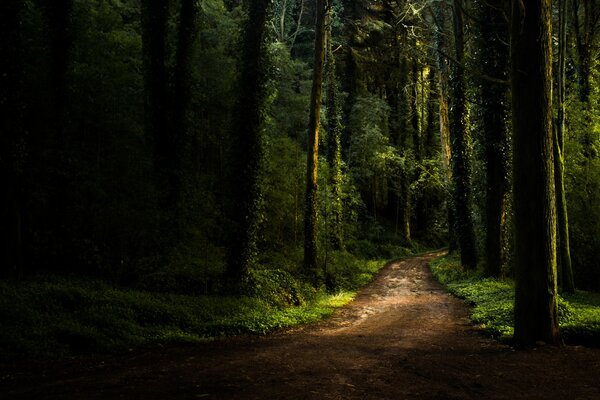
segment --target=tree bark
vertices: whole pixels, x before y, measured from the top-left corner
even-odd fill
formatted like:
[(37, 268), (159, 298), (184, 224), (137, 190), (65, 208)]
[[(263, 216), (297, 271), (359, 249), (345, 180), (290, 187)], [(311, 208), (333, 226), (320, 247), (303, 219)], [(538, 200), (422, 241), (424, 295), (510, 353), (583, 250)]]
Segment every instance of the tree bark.
[(537, 340), (555, 344), (560, 342), (558, 323), (556, 267), (556, 218), (552, 145), (551, 6), (551, 0), (514, 0), (512, 15), (511, 61), (513, 112), (513, 146), (515, 254), (515, 343), (519, 346), (533, 345)]
[[(433, 19), (436, 23), (435, 40), (435, 44), (437, 55), (436, 59), (438, 74), (438, 91), (439, 113), (439, 130), (442, 165), (444, 172), (444, 180), (447, 187), (451, 188), (452, 177), (451, 158), (450, 126), (449, 111), (449, 70), (446, 56), (447, 52), (446, 36), (447, 16), (443, 3), (436, 3), (433, 9)], [(455, 228), (454, 207), (452, 196), (449, 196), (447, 203), (447, 215), (449, 252), (453, 252), (458, 249), (457, 236)]]
[(471, 217), (470, 204), (471, 200), (470, 185), (470, 161), (471, 157), (469, 139), (466, 127), (467, 120), (464, 68), (464, 41), (462, 0), (454, 0), (453, 14), (456, 62), (452, 66), (452, 73), (450, 81), (452, 92), (451, 107), (452, 117), (450, 134), (452, 158), (453, 197), (455, 214), (455, 231), (457, 235), (462, 265), (470, 269), (476, 268), (477, 262), (473, 225)]
[(231, 157), (232, 168), (230, 174), (232, 201), (228, 210), (233, 224), (229, 235), (227, 273), (230, 285), (236, 287), (246, 275), (250, 266), (256, 262), (256, 247), (262, 192), (260, 176), (264, 154), (264, 142), (263, 133), (265, 114), (264, 110), (267, 94), (266, 85), (268, 81), (267, 65), (268, 61), (266, 41), (267, 33), (266, 25), (269, 17), (272, 2), (268, 0), (251, 0), (248, 5), (248, 16), (242, 43), (241, 70), (239, 96), (236, 107), (232, 130)]
[(166, 53), (165, 42), (167, 31), (167, 14), (168, 0), (144, 0), (141, 4), (142, 32), (142, 44), (145, 88), (145, 127), (147, 139), (152, 143), (154, 155), (154, 172), (157, 179), (155, 186), (159, 193), (159, 206), (163, 209), (171, 206), (169, 197), (172, 191), (169, 178), (173, 172), (170, 163), (174, 151), (172, 138), (168, 131), (167, 122), (168, 109), (167, 102), (167, 88)]
[(341, 163), (341, 138), (342, 126), (340, 109), (339, 92), (336, 71), (336, 66), (333, 51), (331, 23), (326, 27), (327, 35), (327, 54), (325, 68), (327, 87), (326, 102), (327, 100), (327, 158), (329, 166), (330, 179), (329, 180), (330, 190), (332, 195), (331, 206), (329, 237), (330, 244), (335, 251), (343, 248), (343, 231), (342, 218), (343, 214), (342, 193), (341, 186), (342, 182)]
[(313, 77), (310, 106), (308, 137), (306, 192), (305, 202), (304, 229), (304, 270), (306, 275), (315, 282), (319, 282), (319, 277), (317, 261), (317, 214), (318, 210), (317, 197), (318, 157), (319, 145), (320, 113), (322, 97), (325, 44), (325, 23), (329, 8), (324, 0), (316, 0), (316, 20)]
[(172, 120), (174, 148), (174, 152), (172, 161), (173, 175), (171, 179), (173, 183), (171, 198), (174, 205), (179, 201), (181, 189), (181, 175), (183, 171), (182, 158), (184, 158), (184, 151), (187, 145), (186, 139), (188, 130), (187, 113), (189, 109), (191, 98), (191, 60), (193, 47), (195, 27), (195, 21), (197, 13), (197, 6), (195, 0), (181, 0), (180, 7), (177, 46), (175, 57), (174, 80), (172, 99)]
[(556, 201), (558, 221), (558, 243), (560, 251), (560, 274), (562, 290), (567, 293), (574, 293), (575, 289), (570, 252), (567, 205), (564, 183), (564, 140), (565, 118), (565, 99), (566, 91), (565, 70), (567, 38), (566, 36), (567, 20), (567, 0), (558, 0), (558, 6), (559, 22), (558, 45), (557, 98), (558, 102), (554, 141), (554, 158), (556, 197)]
[[(504, 216), (506, 212), (507, 199), (509, 188), (508, 175), (510, 162), (507, 123), (508, 115), (507, 86), (501, 83), (486, 80), (481, 82), (482, 119), (484, 134), (484, 139), (486, 174), (486, 200), (485, 223), (486, 227), (485, 248), (485, 275), (490, 276), (499, 276), (506, 257), (503, 244), (506, 229)], [(508, 80), (508, 64), (509, 52), (508, 46), (504, 43), (509, 41), (508, 23), (505, 18), (506, 4), (505, 0), (493, 0), (479, 5), (480, 35), (479, 46), (481, 70), (484, 75), (503, 81)]]

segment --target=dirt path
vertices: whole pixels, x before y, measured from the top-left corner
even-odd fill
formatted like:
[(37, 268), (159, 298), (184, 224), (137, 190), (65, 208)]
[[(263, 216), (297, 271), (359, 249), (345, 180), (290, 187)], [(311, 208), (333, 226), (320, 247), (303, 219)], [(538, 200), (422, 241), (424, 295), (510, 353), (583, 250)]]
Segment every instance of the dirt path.
[(51, 366), (34, 366), (32, 370), (7, 375), (1, 370), (0, 399), (111, 399), (115, 398), (160, 399), (401, 399), (415, 398), (454, 399), (462, 398), (593, 399), (600, 399), (600, 349), (573, 347), (558, 349), (547, 347), (518, 352), (484, 337), (470, 324), (466, 307), (458, 300), (448, 295), (432, 278), (427, 267), (434, 254), (389, 264), (374, 282), (362, 291), (355, 301), (336, 312), (332, 318), (317, 324), (288, 332), (259, 337), (237, 338), (183, 348), (168, 348), (135, 355), (100, 360), (83, 360)]

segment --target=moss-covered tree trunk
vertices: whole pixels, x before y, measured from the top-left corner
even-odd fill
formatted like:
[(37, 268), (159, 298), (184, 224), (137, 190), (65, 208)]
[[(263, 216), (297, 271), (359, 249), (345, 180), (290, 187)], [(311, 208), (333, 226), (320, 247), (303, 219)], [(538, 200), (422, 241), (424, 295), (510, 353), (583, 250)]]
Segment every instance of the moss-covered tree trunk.
[(0, 180), (1, 184), (0, 195), (0, 276), (16, 275), (22, 272), (23, 262), (23, 239), (21, 219), (22, 212), (21, 192), (19, 172), (20, 167), (19, 163), (18, 148), (24, 146), (24, 134), (22, 120), (22, 99), (21, 14), (24, 7), (24, 1), (18, 0), (4, 0), (0, 5), (0, 56), (3, 60), (0, 64)]
[(331, 23), (327, 24), (327, 52), (325, 68), (327, 86), (326, 91), (327, 113), (327, 159), (329, 167), (329, 178), (330, 192), (332, 197), (328, 225), (329, 223), (329, 241), (333, 249), (336, 250), (343, 248), (343, 227), (342, 220), (343, 212), (342, 195), (341, 148), (341, 141), (342, 125), (338, 83), (336, 73), (336, 65), (333, 50)]
[(485, 241), (485, 273), (489, 276), (499, 276), (506, 256), (503, 244), (506, 228), (506, 221), (505, 217), (509, 187), (508, 176), (510, 158), (509, 151), (509, 142), (507, 126), (508, 112), (507, 92), (508, 86), (501, 81), (508, 81), (509, 65), (509, 49), (507, 44), (509, 40), (508, 23), (506, 19), (508, 8), (505, 0), (496, 0), (485, 3), (478, 3), (478, 16), (480, 21), (479, 60), (482, 73), (493, 79), (482, 79), (480, 95), (485, 154), (486, 178), (486, 196), (485, 219), (486, 234)]
[(560, 273), (559, 275), (563, 291), (567, 293), (574, 293), (575, 289), (570, 252), (569, 231), (566, 197), (564, 183), (564, 141), (565, 119), (565, 96), (566, 92), (565, 69), (567, 37), (566, 33), (567, 29), (567, 0), (558, 0), (558, 7), (559, 20), (558, 45), (557, 94), (557, 114), (554, 139), (554, 159), (558, 230), (558, 241), (560, 252)]
[(532, 345), (536, 342), (559, 343), (559, 334), (557, 309), (556, 254), (556, 218), (552, 145), (551, 0), (513, 0), (511, 39), (513, 135), (513, 147), (515, 254), (515, 343), (520, 346)]
[(316, 8), (315, 41), (313, 75), (309, 117), (308, 136), (307, 169), (305, 200), (304, 225), (304, 270), (306, 275), (316, 283), (319, 279), (317, 256), (317, 229), (318, 201), (317, 191), (320, 115), (324, 71), (325, 41), (326, 31), (325, 23), (329, 8), (325, 0), (316, 0)]
[(249, 267), (255, 262), (257, 234), (262, 194), (260, 179), (261, 167), (264, 154), (264, 144), (263, 135), (265, 112), (264, 108), (267, 95), (266, 85), (268, 80), (267, 68), (268, 62), (266, 41), (267, 31), (266, 25), (272, 4), (270, 0), (253, 0), (248, 3), (248, 15), (241, 45), (241, 71), (239, 81), (239, 96), (235, 110), (232, 128), (230, 181), (231, 187), (231, 202), (229, 208), (229, 215), (232, 221), (228, 244), (227, 271), (230, 287), (234, 288), (247, 273)]
[(451, 91), (452, 95), (450, 108), (452, 117), (450, 133), (452, 160), (453, 199), (455, 214), (455, 230), (460, 251), (461, 263), (467, 268), (476, 268), (477, 260), (473, 226), (470, 208), (471, 198), (470, 177), (471, 173), (470, 164), (471, 155), (469, 139), (467, 128), (467, 118), (464, 65), (464, 35), (463, 8), (462, 0), (454, 0), (453, 7), (453, 18), (456, 62), (452, 63), (452, 73), (450, 79)]
[[(438, 72), (439, 131), (442, 165), (444, 173), (444, 180), (447, 187), (451, 187), (452, 178), (451, 157), (450, 129), (449, 110), (449, 71), (448, 62), (446, 56), (447, 50), (446, 35), (447, 19), (448, 19), (444, 4), (440, 2), (433, 5), (433, 14), (436, 25), (435, 36), (435, 46), (437, 54), (436, 61), (436, 65)], [(452, 196), (449, 196), (447, 203), (447, 215), (449, 252), (453, 252), (458, 249), (457, 236), (455, 230), (454, 206)]]

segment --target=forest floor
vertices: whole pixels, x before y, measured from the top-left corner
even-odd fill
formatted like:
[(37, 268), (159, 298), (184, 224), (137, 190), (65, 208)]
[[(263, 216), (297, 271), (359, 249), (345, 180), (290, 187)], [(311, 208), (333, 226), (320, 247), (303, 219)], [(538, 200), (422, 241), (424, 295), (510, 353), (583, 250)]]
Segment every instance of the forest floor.
[(0, 399), (106, 399), (121, 398), (154, 399), (402, 399), (406, 398), (477, 399), (600, 399), (600, 349), (570, 346), (558, 348), (541, 344), (535, 349), (517, 351), (484, 336), (469, 320), (467, 305), (447, 293), (432, 277), (426, 264), (441, 253), (433, 253), (388, 264), (372, 283), (362, 290), (352, 303), (336, 311), (332, 317), (316, 324), (264, 336), (229, 338), (186, 347), (167, 347), (117, 356), (92, 356), (57, 362), (0, 364)]

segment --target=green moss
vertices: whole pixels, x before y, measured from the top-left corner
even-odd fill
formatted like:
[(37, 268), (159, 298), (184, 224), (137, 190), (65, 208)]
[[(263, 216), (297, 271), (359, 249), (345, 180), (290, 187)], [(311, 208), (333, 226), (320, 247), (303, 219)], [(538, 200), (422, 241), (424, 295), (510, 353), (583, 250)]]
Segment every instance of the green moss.
[[(485, 278), (476, 271), (469, 271), (462, 268), (458, 258), (454, 256), (446, 256), (434, 260), (430, 265), (433, 275), (453, 294), (463, 299), (471, 306), (471, 319), (482, 328), (485, 332), (502, 341), (511, 341), (513, 333), (514, 283), (511, 279), (495, 279)], [(600, 343), (600, 294), (580, 291), (573, 295), (567, 295), (558, 298), (559, 319), (562, 336), (566, 342), (572, 344), (579, 343), (596, 345)]]

